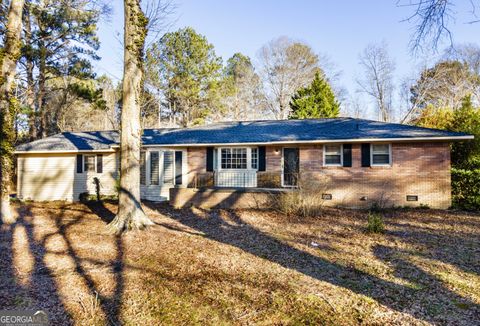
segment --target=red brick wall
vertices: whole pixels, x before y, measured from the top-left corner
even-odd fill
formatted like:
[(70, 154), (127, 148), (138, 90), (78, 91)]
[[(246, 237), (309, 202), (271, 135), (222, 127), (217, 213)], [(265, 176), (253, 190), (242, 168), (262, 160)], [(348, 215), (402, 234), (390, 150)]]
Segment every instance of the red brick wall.
[(191, 185), (195, 176), (199, 174), (206, 174), (206, 147), (191, 147), (187, 149), (187, 162), (188, 166), (187, 175), (188, 184)]
[[(450, 156), (450, 148), (448, 143), (396, 143), (392, 144), (392, 166), (384, 167), (361, 167), (361, 144), (352, 144), (352, 167), (323, 167), (323, 145), (300, 145), (300, 172), (303, 178), (310, 179), (317, 179), (321, 185), (321, 191), (332, 194), (333, 199), (324, 204), (352, 207), (367, 207), (376, 202), (381, 205), (410, 206), (428, 205), (433, 208), (448, 208), (451, 203)], [(206, 148), (188, 148), (189, 182), (196, 173), (206, 173)], [(282, 173), (282, 146), (266, 146), (266, 173)], [(418, 202), (406, 202), (406, 195), (418, 195)], [(362, 197), (367, 197), (366, 201), (359, 200)]]
[(282, 160), (281, 161), (282, 155), (282, 147), (280, 146), (269, 146), (267, 147), (266, 148), (266, 172), (277, 172), (281, 173), (282, 171), (282, 164), (281, 166)]
[[(326, 204), (356, 207), (369, 206), (376, 202), (381, 205), (392, 206), (417, 206), (425, 204), (433, 208), (447, 208), (451, 205), (450, 164), (450, 148), (448, 143), (393, 143), (392, 148), (392, 165), (385, 167), (361, 167), (361, 144), (352, 144), (352, 167), (323, 167), (323, 146), (300, 146), (300, 173), (304, 178), (309, 179), (315, 178), (321, 182), (323, 186), (322, 191), (332, 194), (332, 201), (326, 201)], [(418, 195), (418, 202), (406, 202), (406, 195)], [(367, 201), (361, 201), (360, 197), (367, 197)]]

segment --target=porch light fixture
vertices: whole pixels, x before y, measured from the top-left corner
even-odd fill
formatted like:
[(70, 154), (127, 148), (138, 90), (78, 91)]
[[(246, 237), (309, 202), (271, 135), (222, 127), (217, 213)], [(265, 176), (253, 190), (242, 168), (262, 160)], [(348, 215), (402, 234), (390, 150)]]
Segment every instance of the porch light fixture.
[(418, 201), (418, 196), (416, 195), (407, 195), (406, 198), (407, 201)]
[(361, 198), (360, 196), (360, 201), (367, 201), (368, 199), (368, 197), (366, 196), (362, 196)]

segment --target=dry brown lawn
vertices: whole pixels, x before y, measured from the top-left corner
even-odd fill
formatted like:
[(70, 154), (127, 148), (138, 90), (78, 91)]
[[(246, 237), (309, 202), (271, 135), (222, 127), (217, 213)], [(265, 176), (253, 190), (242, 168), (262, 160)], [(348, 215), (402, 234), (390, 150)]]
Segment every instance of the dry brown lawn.
[(470, 325), (480, 324), (480, 215), (458, 212), (423, 210), (392, 211), (385, 214), (386, 233), (370, 234), (366, 232), (366, 212), (329, 209), (316, 218), (303, 219), (287, 218), (276, 213), (247, 210), (174, 210), (163, 204), (146, 204), (146, 211), (157, 224), (147, 231), (128, 233), (120, 237), (108, 233), (105, 225), (117, 208), (112, 204), (22, 203), (14, 204), (19, 216), (16, 225), (0, 225), (0, 309), (31, 308), (46, 310), (54, 325), (152, 325), (171, 324), (180, 325), (201, 324), (224, 325), (318, 324), (335, 325), (378, 324), (437, 324)]

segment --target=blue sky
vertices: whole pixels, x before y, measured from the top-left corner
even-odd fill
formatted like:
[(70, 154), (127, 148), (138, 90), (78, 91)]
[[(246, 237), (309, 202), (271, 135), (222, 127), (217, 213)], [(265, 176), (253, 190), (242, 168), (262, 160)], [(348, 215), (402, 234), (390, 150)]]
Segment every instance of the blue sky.
[[(216, 53), (226, 60), (236, 52), (241, 52), (255, 59), (258, 49), (268, 41), (283, 35), (306, 42), (318, 53), (326, 54), (342, 73), (339, 83), (345, 87), (351, 95), (357, 90), (355, 79), (363, 73), (358, 63), (358, 56), (368, 43), (386, 41), (389, 46), (390, 53), (396, 62), (397, 83), (404, 77), (411, 74), (423, 59), (415, 58), (410, 54), (408, 45), (413, 28), (412, 24), (402, 21), (412, 13), (413, 7), (397, 7), (397, 0), (334, 1), (318, 0), (298, 0), (294, 1), (278, 0), (245, 0), (241, 1), (201, 0), (178, 0), (174, 24), (170, 27), (172, 31), (185, 26), (190, 26), (203, 35), (215, 46)], [(102, 43), (99, 53), (102, 58), (96, 65), (99, 74), (105, 73), (114, 79), (122, 77), (122, 58), (123, 50), (118, 39), (122, 39), (123, 17), (123, 1), (115, 0), (113, 4), (113, 15), (109, 21), (102, 22), (99, 27), (99, 36)], [(452, 8), (457, 19), (450, 25), (456, 43), (476, 43), (480, 34), (480, 24), (467, 24), (472, 18), (468, 0), (458, 0), (461, 6)], [(433, 63), (436, 55), (429, 54), (426, 58)]]

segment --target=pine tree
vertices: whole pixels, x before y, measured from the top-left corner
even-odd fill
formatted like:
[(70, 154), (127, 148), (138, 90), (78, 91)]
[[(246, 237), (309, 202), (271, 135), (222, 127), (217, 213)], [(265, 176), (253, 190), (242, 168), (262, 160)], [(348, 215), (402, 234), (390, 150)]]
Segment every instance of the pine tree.
[[(73, 0), (51, 1), (46, 6), (44, 1), (33, 0), (27, 2), (24, 9), (24, 19), (25, 30), (22, 50), (21, 67), (25, 67), (25, 74), (27, 78), (25, 103), (29, 108), (30, 112), (29, 131), (31, 139), (57, 132), (55, 128), (55, 122), (51, 120), (53, 116), (49, 110), (54, 97), (61, 94), (77, 95), (87, 101), (95, 102), (102, 91), (90, 93), (84, 89), (85, 81), (95, 78), (91, 61), (100, 59), (96, 53), (100, 45), (97, 35), (97, 24), (101, 16), (108, 13), (109, 8), (100, 2), (95, 1)], [(85, 98), (85, 95), (93, 95), (93, 97)]]
[(204, 36), (200, 35), (191, 26), (174, 32), (166, 33), (158, 42), (153, 44), (147, 51), (146, 69), (148, 82), (158, 85), (158, 88), (163, 90), (165, 96), (164, 105), (171, 118), (179, 125), (186, 126), (203, 123), (207, 117), (215, 111), (223, 110), (221, 99), (225, 92), (225, 84), (222, 72), (223, 65), (222, 58), (216, 55), (213, 47)]
[(324, 78), (317, 72), (312, 82), (309, 86), (300, 89), (295, 93), (290, 102), (291, 112), (288, 119), (328, 118), (337, 117), (339, 114), (339, 104), (327, 80)]

